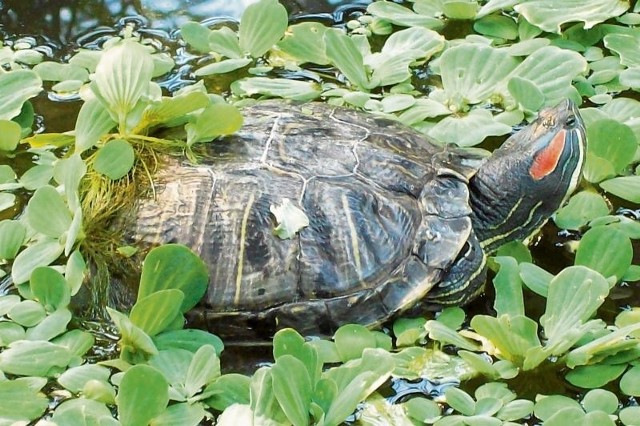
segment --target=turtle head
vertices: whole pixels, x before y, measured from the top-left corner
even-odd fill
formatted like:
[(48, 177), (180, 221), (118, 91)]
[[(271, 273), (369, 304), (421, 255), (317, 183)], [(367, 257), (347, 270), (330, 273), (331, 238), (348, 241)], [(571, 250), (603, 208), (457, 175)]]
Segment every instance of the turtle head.
[(542, 110), (534, 122), (509, 138), (480, 168), (470, 182), (470, 197), (473, 227), (485, 251), (490, 253), (507, 241), (526, 238), (539, 229), (573, 191), (577, 185), (581, 172), (585, 154), (585, 126), (573, 101), (565, 100), (555, 107)]

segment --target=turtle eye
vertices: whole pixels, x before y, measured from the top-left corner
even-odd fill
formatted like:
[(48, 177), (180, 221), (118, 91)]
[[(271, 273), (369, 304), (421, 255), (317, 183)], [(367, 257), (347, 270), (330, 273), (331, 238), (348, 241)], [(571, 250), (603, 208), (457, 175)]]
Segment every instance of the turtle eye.
[(575, 127), (576, 123), (576, 118), (574, 114), (568, 116), (565, 122), (565, 127), (567, 128), (571, 128)]

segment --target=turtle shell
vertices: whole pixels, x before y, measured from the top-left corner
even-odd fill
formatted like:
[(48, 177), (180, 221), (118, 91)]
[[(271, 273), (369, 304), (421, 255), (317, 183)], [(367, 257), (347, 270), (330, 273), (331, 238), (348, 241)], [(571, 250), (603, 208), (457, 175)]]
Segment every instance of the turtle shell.
[[(304, 333), (328, 333), (343, 323), (376, 324), (422, 300), (453, 264), (472, 232), (467, 187), (468, 178), (477, 170), (478, 162), (454, 149), (431, 144), (424, 136), (391, 120), (321, 103), (297, 105), (271, 100), (244, 109), (245, 122), (239, 133), (208, 144), (208, 155), (198, 164), (172, 162), (160, 170), (154, 178), (155, 197), (143, 197), (138, 203), (130, 235), (134, 240), (146, 243), (182, 243), (192, 248), (210, 267), (210, 284), (204, 300), (189, 316), (192, 322), (223, 335), (246, 334), (247, 328), (267, 332), (290, 325)], [(273, 233), (277, 224), (270, 208), (281, 204), (287, 198), (305, 213), (310, 223), (290, 239), (281, 239)]]

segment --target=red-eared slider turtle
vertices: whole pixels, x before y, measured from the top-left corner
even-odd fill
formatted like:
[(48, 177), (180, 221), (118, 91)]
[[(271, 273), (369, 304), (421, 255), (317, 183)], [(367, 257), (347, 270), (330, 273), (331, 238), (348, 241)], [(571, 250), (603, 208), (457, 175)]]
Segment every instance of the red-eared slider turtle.
[[(209, 266), (210, 284), (204, 300), (189, 316), (193, 323), (225, 335), (246, 334), (246, 329), (265, 330), (291, 326), (303, 333), (327, 333), (344, 323), (376, 324), (420, 304), (465, 304), (481, 292), (485, 279), (485, 257), (505, 242), (528, 237), (542, 225), (573, 190), (578, 182), (584, 157), (585, 130), (574, 103), (567, 101), (541, 112), (537, 120), (513, 136), (489, 157), (430, 142), (425, 136), (388, 119), (320, 103), (294, 105), (280, 101), (268, 101), (244, 109), (245, 124), (237, 134), (209, 144), (208, 156), (198, 164), (170, 163), (154, 177), (155, 197), (142, 198), (136, 208), (132, 239), (151, 244), (175, 242), (191, 246)], [(273, 208), (282, 204), (289, 199), (309, 220), (290, 240), (277, 237)]]

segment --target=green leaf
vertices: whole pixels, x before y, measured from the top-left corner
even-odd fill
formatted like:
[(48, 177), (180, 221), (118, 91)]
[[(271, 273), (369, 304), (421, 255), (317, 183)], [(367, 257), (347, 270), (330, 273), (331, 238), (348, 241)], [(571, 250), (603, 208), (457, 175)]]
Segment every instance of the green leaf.
[(622, 377), (620, 381), (620, 389), (624, 394), (638, 397), (640, 394), (640, 366), (636, 365), (629, 369)]
[(36, 190), (44, 186), (49, 184), (53, 175), (53, 167), (48, 164), (40, 164), (34, 166), (30, 168), (20, 177), (19, 182), (23, 185), (25, 189), (30, 190)]
[(123, 425), (138, 426), (147, 426), (150, 420), (163, 412), (166, 408), (169, 400), (168, 393), (168, 383), (161, 373), (155, 369), (146, 365), (135, 365), (125, 372), (119, 387), (119, 391), (116, 399), (118, 411), (118, 418)]
[(222, 74), (234, 71), (244, 67), (248, 65), (253, 61), (249, 58), (239, 58), (237, 59), (228, 59), (206, 65), (196, 70), (194, 74), (197, 76), (204, 76), (216, 74)]
[(622, 408), (618, 414), (619, 419), (624, 425), (629, 426), (636, 426), (639, 424), (638, 419), (640, 419), (640, 406), (627, 406), (629, 407)]
[(16, 197), (14, 194), (8, 193), (0, 193), (0, 211), (2, 211), (10, 208), (14, 206), (15, 205)]
[(47, 185), (37, 189), (27, 204), (26, 213), (26, 217), (29, 224), (33, 229), (45, 235), (55, 238), (61, 237), (69, 228), (72, 221), (72, 217), (68, 207), (56, 189), (51, 186)]
[(509, 91), (516, 101), (526, 110), (533, 111), (537, 111), (544, 105), (545, 97), (541, 90), (531, 81), (514, 75), (509, 81), (507, 86)]
[(484, 315), (476, 315), (471, 321), (471, 326), (477, 333), (490, 340), (499, 352), (499, 357), (510, 361), (519, 366), (524, 365), (525, 357), (530, 350), (541, 348), (537, 333), (537, 323), (529, 318), (524, 316), (517, 316), (513, 317), (504, 315), (497, 318)]
[(334, 334), (334, 340), (336, 344), (336, 347), (342, 361), (345, 362), (352, 359), (356, 359), (361, 357), (363, 352), (366, 348), (375, 348), (376, 344), (375, 337), (370, 330), (363, 326), (355, 324), (348, 324), (340, 327)]
[(626, 368), (626, 365), (589, 365), (585, 366), (579, 366), (568, 373), (565, 377), (571, 384), (584, 388), (591, 389), (599, 388), (614, 380), (622, 374)]
[(307, 369), (303, 363), (292, 355), (283, 355), (277, 359), (275, 364), (272, 368), (273, 384), (273, 391), (275, 396), (287, 417), (295, 426), (305, 426), (309, 424), (309, 412), (311, 400), (312, 388), (312, 384)]
[(98, 141), (102, 137), (115, 127), (117, 123), (112, 119), (108, 109), (97, 99), (93, 98), (84, 102), (78, 114), (75, 129), (76, 140), (75, 145), (75, 152), (79, 154), (93, 147)]
[(472, 397), (461, 389), (454, 387), (450, 387), (445, 390), (444, 394), (448, 405), (455, 410), (465, 415), (470, 416), (475, 413), (476, 404)]
[(601, 273), (605, 277), (615, 276), (617, 280), (621, 279), (631, 265), (633, 254), (633, 248), (629, 237), (621, 230), (605, 226), (598, 226), (587, 231), (583, 236), (577, 249), (575, 261), (576, 265), (583, 265)]
[(180, 311), (185, 312), (192, 308), (200, 301), (208, 286), (208, 269), (200, 258), (185, 246), (174, 244), (166, 244), (150, 251), (143, 264), (138, 295), (138, 300), (158, 291), (171, 288), (183, 291), (185, 297)]
[(175, 318), (180, 312), (180, 308), (184, 298), (184, 293), (180, 290), (174, 289), (158, 290), (144, 297), (139, 297), (132, 309), (130, 315), (130, 319), (132, 323), (141, 329), (148, 335), (152, 337), (164, 330)]
[(476, 1), (462, 0), (450, 0), (445, 2), (442, 6), (443, 11), (446, 17), (452, 19), (469, 20), (474, 18), (478, 10), (479, 6)]
[(204, 408), (201, 404), (179, 403), (170, 406), (160, 415), (152, 419), (149, 424), (151, 426), (171, 426), (179, 424), (183, 426), (196, 426), (200, 425), (206, 414)]
[(619, 55), (621, 64), (630, 67), (636, 67), (640, 66), (640, 55), (634, 47), (638, 42), (637, 31), (634, 35), (628, 34), (618, 34), (614, 33), (605, 35), (603, 39), (604, 45), (610, 50), (618, 54)]
[(414, 420), (424, 423), (433, 423), (441, 414), (441, 408), (435, 401), (425, 398), (419, 397), (411, 399), (402, 405), (407, 415)]
[(224, 348), (223, 342), (217, 336), (202, 330), (192, 329), (166, 331), (154, 337), (154, 342), (159, 350), (164, 350), (174, 348), (184, 349), (194, 353), (202, 346), (206, 345), (210, 345), (214, 347), (219, 357)]
[[(210, 31), (208, 36), (209, 50), (213, 51), (221, 55), (231, 59), (238, 60), (244, 57), (243, 51), (239, 43), (238, 34), (234, 31), (227, 27), (222, 27), (222, 28)], [(250, 59), (247, 63), (251, 62)]]
[(44, 61), (32, 68), (40, 77), (43, 81), (50, 81), (59, 82), (67, 80), (76, 80), (84, 82), (89, 80), (89, 74), (85, 68), (70, 64), (66, 64), (50, 61)]
[(23, 340), (12, 343), (9, 348), (3, 350), (0, 354), (0, 370), (6, 373), (24, 376), (40, 376), (45, 377), (52, 376), (59, 373), (68, 365), (72, 358), (71, 353), (65, 348), (46, 341), (33, 341)]
[(26, 230), (24, 226), (18, 220), (2, 220), (0, 223), (0, 259), (10, 260), (14, 258), (25, 240)]
[(431, 320), (426, 322), (425, 329), (429, 334), (429, 338), (448, 344), (451, 344), (466, 350), (473, 351), (478, 349), (477, 345), (472, 341), (460, 335), (456, 331), (440, 321), (435, 321)]
[(585, 325), (603, 302), (609, 291), (609, 285), (602, 275), (595, 271), (583, 266), (571, 266), (563, 270), (550, 281), (545, 313), (540, 319), (540, 323), (543, 327), (547, 338), (546, 348), (554, 355), (561, 355), (571, 347), (588, 330)]
[(491, 112), (485, 109), (474, 109), (464, 116), (447, 116), (430, 129), (428, 134), (442, 143), (453, 143), (463, 147), (468, 147), (476, 145), (482, 142), (487, 136), (498, 136), (506, 134), (512, 131), (511, 126), (503, 124), (494, 120)]
[(494, 303), (494, 307), (497, 316), (506, 315), (515, 316), (524, 315), (524, 302), (522, 290), (522, 282), (519, 275), (520, 270), (518, 264), (514, 258), (510, 257), (496, 257), (495, 260), (501, 266), (493, 281), (496, 294)]
[(640, 176), (626, 176), (622, 177), (618, 177), (599, 183), (602, 189), (626, 200), (636, 203), (640, 203)]
[(72, 316), (71, 312), (67, 309), (60, 309), (47, 316), (33, 328), (28, 329), (24, 337), (29, 340), (39, 341), (48, 341), (64, 333), (67, 329), (68, 324), (71, 320)]
[(7, 151), (11, 151), (15, 150), (21, 138), (22, 129), (20, 125), (13, 121), (0, 119), (0, 150)]
[(130, 143), (123, 139), (115, 139), (110, 141), (97, 151), (93, 165), (97, 172), (106, 176), (112, 180), (117, 180), (127, 175), (134, 165), (135, 155), (133, 148)]
[(209, 106), (209, 99), (205, 92), (193, 91), (181, 94), (176, 94), (172, 97), (162, 97), (161, 101), (148, 106), (145, 110), (143, 116), (143, 122), (149, 127), (158, 124), (168, 123), (174, 120), (180, 120), (184, 119), (186, 115), (199, 109)]
[(27, 423), (32, 420), (36, 420), (43, 415), (49, 404), (48, 398), (41, 393), (39, 389), (33, 389), (28, 382), (21, 380), (0, 380), (0, 398), (3, 402), (0, 407), (0, 418), (11, 421), (5, 424), (14, 424), (23, 421)]
[(554, 217), (554, 221), (559, 228), (578, 230), (584, 226), (592, 220), (605, 215), (609, 214), (609, 208), (605, 199), (599, 194), (589, 190), (579, 192), (571, 197), (568, 203), (557, 212)]
[(238, 35), (240, 48), (255, 58), (262, 56), (283, 37), (288, 25), (288, 15), (286, 9), (276, 0), (262, 0), (249, 6), (244, 11), (240, 23)]
[(74, 367), (67, 370), (57, 378), (57, 382), (66, 389), (74, 393), (79, 393), (84, 388), (86, 383), (91, 380), (97, 380), (107, 382), (111, 374), (109, 369), (95, 364), (87, 364), (75, 367)]
[[(257, 370), (252, 376), (250, 386), (250, 407), (253, 412), (254, 418), (259, 419), (261, 418), (270, 419), (276, 424), (290, 424), (279, 402), (276, 398), (274, 392), (273, 385), (272, 368), (262, 367)], [(242, 407), (242, 405), (236, 404), (229, 408)], [(230, 422), (229, 425), (235, 425), (236, 423)]]
[(445, 38), (435, 31), (419, 27), (413, 27), (395, 32), (389, 36), (381, 50), (382, 54), (396, 55), (400, 53), (408, 53), (415, 59), (427, 59), (436, 53), (440, 52), (444, 48), (445, 42)]
[(534, 409), (534, 402), (532, 401), (522, 399), (518, 399), (507, 403), (500, 409), (496, 415), (496, 417), (504, 421), (513, 421), (525, 418), (531, 415)]
[(218, 411), (222, 411), (233, 404), (249, 404), (249, 387), (251, 379), (249, 377), (236, 373), (226, 374), (221, 376), (211, 384), (206, 387), (204, 393), (213, 395), (204, 402), (209, 406)]
[(516, 22), (510, 17), (499, 15), (490, 15), (481, 18), (475, 21), (473, 27), (475, 31), (481, 34), (499, 39), (514, 40), (518, 38), (518, 30)]
[(625, 12), (629, 6), (629, 2), (622, 0), (566, 0), (559, 4), (551, 0), (533, 0), (517, 4), (513, 7), (518, 13), (522, 15), (531, 23), (548, 32), (561, 33), (561, 25), (568, 22), (584, 22), (584, 28), (588, 29), (601, 22), (613, 17), (618, 16)]
[(72, 355), (79, 357), (84, 356), (92, 347), (95, 342), (94, 336), (87, 332), (76, 329), (67, 332), (64, 334), (52, 340), (52, 343), (66, 348), (70, 351)]
[(320, 87), (316, 82), (292, 80), (281, 78), (253, 77), (234, 81), (231, 85), (232, 92), (238, 96), (249, 97), (258, 94), (273, 97), (280, 97), (288, 99), (303, 101), (308, 101), (313, 100), (319, 97), (321, 93)]
[(522, 263), (520, 266), (520, 276), (524, 284), (533, 292), (543, 297), (547, 297), (549, 285), (554, 276), (545, 270), (531, 263)]
[(11, 272), (12, 278), (15, 284), (21, 284), (29, 280), (32, 272), (36, 267), (43, 266), (47, 266), (59, 257), (63, 252), (65, 248), (56, 240), (44, 239), (41, 241), (29, 246), (18, 254), (13, 264)]
[[(616, 173), (622, 172), (633, 160), (633, 155), (637, 145), (637, 141), (632, 129), (628, 126), (614, 119), (602, 119), (590, 124), (587, 129), (588, 148), (587, 152), (593, 155), (607, 160), (612, 164)], [(588, 170), (584, 173), (589, 173), (588, 168), (593, 167), (588, 160), (585, 166)]]
[(295, 205), (288, 199), (284, 198), (281, 204), (276, 206), (272, 205), (270, 207), (270, 211), (275, 218), (277, 225), (274, 230), (274, 232), (280, 239), (291, 239), (303, 228), (309, 226), (309, 220), (305, 212)]
[(312, 383), (316, 382), (320, 375), (322, 367), (322, 363), (319, 359), (318, 353), (316, 348), (310, 344), (305, 342), (304, 338), (296, 331), (288, 327), (277, 332), (273, 338), (273, 356), (275, 360), (285, 355), (292, 355), (303, 363), (307, 370)]
[(575, 52), (553, 46), (547, 46), (536, 50), (522, 62), (510, 73), (508, 78), (502, 82), (502, 92), (506, 94), (508, 82), (515, 76), (529, 81), (537, 87), (540, 92), (544, 95), (545, 105), (553, 106), (569, 96), (570, 91), (573, 90), (571, 83), (575, 77), (587, 71), (588, 65), (583, 56)]
[(0, 106), (0, 120), (9, 120), (19, 115), (24, 103), (29, 99), (39, 94), (42, 90), (42, 82), (39, 76), (33, 70), (20, 69), (9, 72), (4, 72), (0, 74), (0, 98), (3, 102)]
[(188, 396), (192, 397), (201, 389), (221, 376), (220, 367), (220, 361), (217, 357), (215, 347), (206, 345), (199, 348), (194, 355), (187, 372), (185, 379), (185, 390)]
[(614, 393), (603, 389), (595, 389), (588, 392), (582, 399), (582, 404), (586, 412), (601, 411), (607, 414), (613, 414), (618, 408), (618, 399)]
[(70, 399), (63, 402), (56, 408), (51, 419), (57, 424), (67, 424), (75, 426), (90, 426), (99, 425), (107, 426), (109, 420), (115, 421), (106, 405), (100, 402), (89, 399), (81, 398), (76, 399)]
[(151, 338), (141, 329), (133, 324), (126, 315), (107, 307), (107, 312), (120, 333), (121, 337), (119, 344), (121, 351), (121, 359), (130, 363), (134, 363), (146, 361), (152, 356), (156, 355), (158, 351)]
[(126, 132), (126, 121), (128, 116), (133, 110), (142, 96), (148, 89), (152, 77), (154, 65), (149, 51), (138, 43), (131, 40), (125, 40), (117, 45), (105, 50), (100, 59), (93, 77), (92, 89), (107, 108), (117, 119), (121, 132)]
[[(491, 97), (500, 83), (507, 80), (507, 76), (518, 66), (518, 61), (507, 53), (504, 49), (497, 49), (490, 46), (476, 43), (462, 43), (444, 51), (440, 58), (440, 74), (442, 78), (442, 86), (452, 105), (458, 110), (463, 110), (465, 105), (479, 103)], [(464, 99), (464, 103), (460, 103), (460, 99)], [(458, 133), (463, 136), (466, 133)]]
[(185, 42), (187, 43), (196, 50), (201, 53), (209, 53), (211, 49), (210, 49), (208, 39), (211, 32), (207, 27), (197, 22), (190, 21), (183, 24), (180, 29), (180, 33)]
[(16, 323), (26, 327), (31, 327), (36, 325), (46, 317), (46, 312), (41, 304), (31, 300), (24, 300), (12, 306), (8, 313), (8, 317)]
[(534, 415), (543, 421), (545, 421), (550, 418), (560, 410), (568, 408), (577, 409), (583, 411), (579, 403), (568, 397), (560, 395), (552, 395), (550, 396), (543, 396), (537, 400), (534, 410)]
[(49, 311), (55, 311), (59, 309), (67, 307), (70, 301), (70, 289), (64, 277), (59, 272), (52, 268), (48, 267), (39, 267), (33, 270), (30, 281), (30, 287), (33, 294), (44, 307)]
[(293, 56), (301, 63), (312, 63), (320, 65), (327, 65), (329, 60), (326, 54), (326, 47), (324, 39), (324, 35), (328, 28), (318, 22), (302, 22), (291, 26), (284, 38), (278, 43), (278, 47), (287, 54)]
[(214, 139), (219, 136), (231, 134), (235, 132), (241, 127), (243, 119), (236, 107), (225, 103), (213, 104), (204, 109), (196, 118), (194, 122), (188, 123), (185, 127), (187, 134), (187, 145), (190, 146), (195, 143)]
[(378, 1), (370, 4), (367, 8), (367, 12), (378, 17), (400, 26), (413, 27), (423, 27), (433, 29), (440, 29), (444, 24), (442, 21), (434, 17), (416, 13), (407, 8), (395, 3), (388, 1)]
[(331, 61), (349, 81), (353, 85), (360, 89), (368, 89), (369, 83), (363, 60), (362, 54), (352, 39), (340, 30), (331, 29), (326, 31), (325, 36), (325, 40), (327, 51), (327, 56)]

